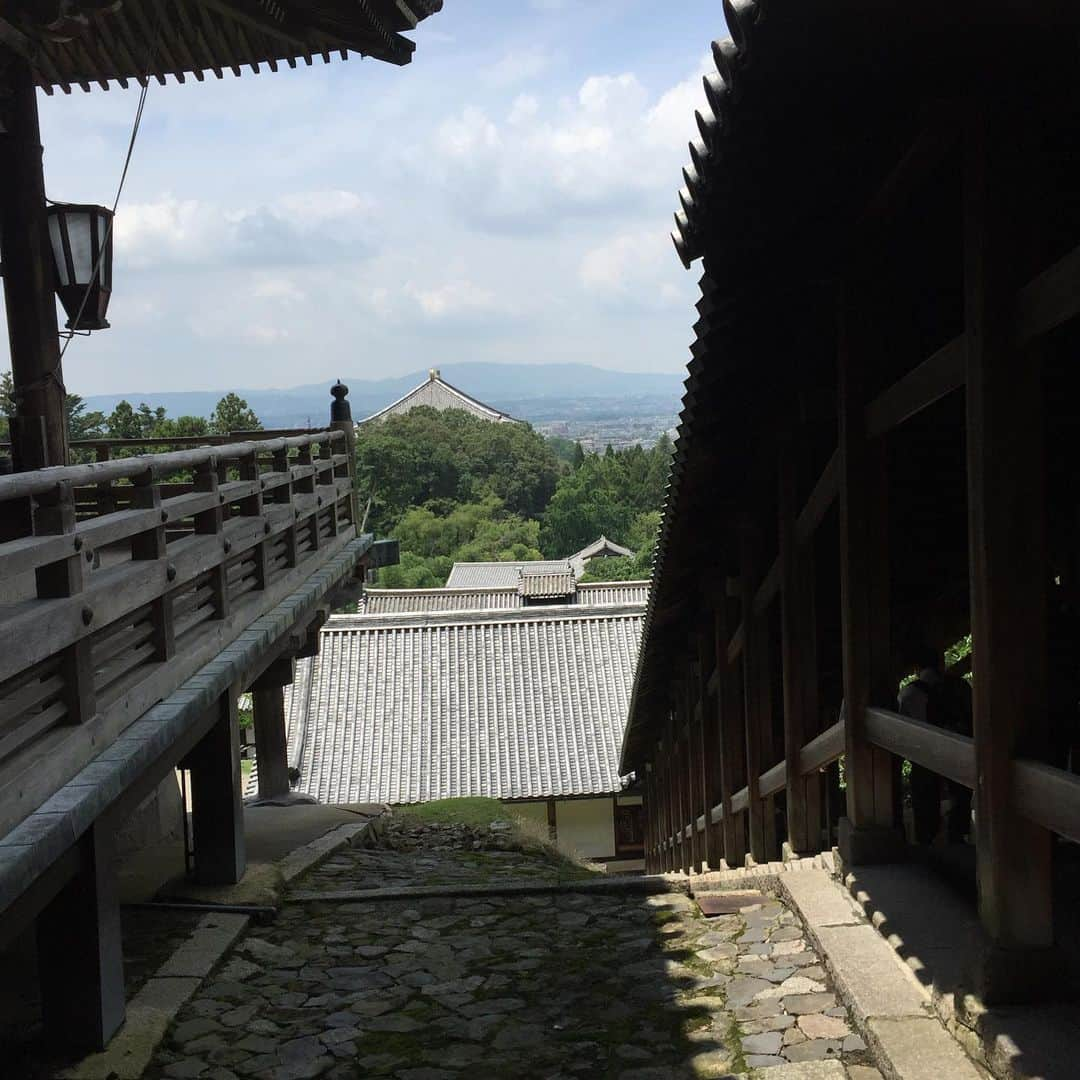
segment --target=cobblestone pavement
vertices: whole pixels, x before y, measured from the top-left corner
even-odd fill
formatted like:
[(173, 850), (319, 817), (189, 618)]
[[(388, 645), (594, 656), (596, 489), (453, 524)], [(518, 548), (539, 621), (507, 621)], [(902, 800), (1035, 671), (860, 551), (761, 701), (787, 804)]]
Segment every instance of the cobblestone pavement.
[[(835, 1059), (852, 1080), (880, 1080), (864, 1050), (792, 915), (774, 900), (708, 920), (687, 897), (564, 893), (543, 896), (441, 897), (371, 903), (287, 902), (273, 926), (254, 928), (183, 1010), (146, 1076), (213, 1080), (393, 1077), (397, 1080), (606, 1077), (645, 1080), (743, 1075), (775, 1065)], [(479, 841), (469, 829), (391, 825), (388, 850), (345, 850), (297, 883), (306, 891), (426, 884), (572, 878), (585, 872), (539, 850), (521, 851), (509, 833), (487, 833)]]

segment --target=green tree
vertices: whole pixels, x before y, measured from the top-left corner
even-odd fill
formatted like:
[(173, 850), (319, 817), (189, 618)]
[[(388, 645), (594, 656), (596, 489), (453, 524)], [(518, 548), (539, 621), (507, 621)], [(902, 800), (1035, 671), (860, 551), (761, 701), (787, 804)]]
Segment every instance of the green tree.
[(226, 434), (236, 431), (262, 430), (262, 423), (246, 401), (233, 392), (229, 392), (217, 404), (210, 418), (209, 431), (216, 434)]
[(534, 519), (543, 511), (563, 470), (548, 442), (527, 424), (494, 424), (460, 410), (440, 411), (422, 406), (406, 414), (364, 427), (358, 432), (357, 455), (360, 492), (374, 495), (375, 507), (371, 523), (377, 531), (390, 532), (410, 507), (480, 503), (490, 496), (498, 497), (507, 512)]
[(671, 451), (671, 442), (664, 437), (651, 449), (634, 446), (617, 451), (609, 445), (602, 455), (588, 454), (576, 470), (563, 475), (541, 519), (540, 545), (548, 558), (567, 557), (602, 535), (636, 550), (646, 542), (645, 533), (654, 528), (654, 524), (642, 525), (641, 514), (658, 514), (662, 505)]

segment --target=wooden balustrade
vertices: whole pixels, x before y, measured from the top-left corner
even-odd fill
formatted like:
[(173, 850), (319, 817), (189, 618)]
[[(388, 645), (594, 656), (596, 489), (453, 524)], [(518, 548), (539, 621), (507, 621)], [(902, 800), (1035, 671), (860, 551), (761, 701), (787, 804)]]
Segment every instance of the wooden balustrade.
[(328, 430), (300, 434), (264, 432), (242, 442), (201, 438), (202, 446), (128, 457), (102, 451), (95, 462), (0, 476), (0, 515), (7, 530), (0, 545), (0, 835), (105, 747), (133, 720), (182, 681), (354, 537), (351, 460), (344, 431)]
[[(866, 710), (865, 729), (868, 740), (880, 749), (917, 764), (972, 790), (975, 786), (975, 754), (973, 738), (950, 732), (889, 710), (871, 707)], [(1020, 759), (1013, 762), (1013, 785), (1015, 809), (1026, 819), (1075, 842), (1080, 842), (1080, 776), (1038, 762)], [(819, 772), (844, 754), (846, 722), (842, 719), (802, 746), (799, 755), (799, 774), (805, 778)], [(678, 849), (682, 843), (707, 828), (704, 814), (682, 825), (663, 836), (658, 832), (647, 852), (651, 862), (666, 850)], [(756, 793), (760, 803), (786, 789), (786, 763), (781, 762), (759, 774)], [(731, 796), (732, 815), (744, 815), (750, 811), (750, 792), (745, 786)], [(709, 825), (720, 825), (724, 820), (723, 803), (718, 803), (709, 810)]]

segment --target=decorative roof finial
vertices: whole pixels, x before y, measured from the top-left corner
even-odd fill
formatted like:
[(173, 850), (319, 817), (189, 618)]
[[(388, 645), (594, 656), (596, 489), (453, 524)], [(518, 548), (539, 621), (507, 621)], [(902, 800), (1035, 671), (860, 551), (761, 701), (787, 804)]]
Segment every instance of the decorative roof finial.
[(435, 381), (441, 378), (440, 371), (438, 368), (429, 368), (429, 381)]
[(351, 405), (346, 399), (348, 392), (348, 387), (342, 383), (339, 378), (330, 391), (334, 399), (331, 405), (331, 422), (351, 421)]

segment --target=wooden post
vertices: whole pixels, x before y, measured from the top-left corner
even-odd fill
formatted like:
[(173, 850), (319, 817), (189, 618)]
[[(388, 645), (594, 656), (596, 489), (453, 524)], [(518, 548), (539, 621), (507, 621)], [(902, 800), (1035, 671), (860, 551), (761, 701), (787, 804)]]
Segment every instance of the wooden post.
[(286, 725), (283, 688), (294, 681), (294, 660), (290, 657), (283, 657), (274, 662), (251, 686), (258, 778), (258, 800), (282, 799), (290, 794), (288, 771)]
[(188, 757), (187, 767), (191, 769), (192, 789), (192, 824), (196, 880), (202, 884), (235, 884), (243, 875), (246, 865), (238, 729), (236, 713), (236, 694), (229, 690), (214, 707), (218, 715), (214, 724)]
[[(75, 510), (73, 490), (69, 481), (62, 481), (54, 488), (37, 496), (34, 501), (33, 524), (35, 535), (66, 535), (72, 537), (70, 556), (35, 570), (36, 593), (40, 600), (76, 596), (84, 588), (84, 559), (81, 542), (75, 538)], [(67, 724), (86, 723), (96, 713), (96, 698), (90, 636), (83, 636), (63, 650), (61, 669), (64, 682), (64, 696)], [(87, 605), (85, 611), (92, 623), (93, 609)]]
[(668, 802), (667, 797), (665, 744), (662, 738), (656, 742), (656, 773), (655, 786), (657, 795), (656, 799), (658, 832), (657, 842), (658, 846), (659, 869), (662, 873), (667, 871), (666, 841), (668, 833), (667, 824)]
[(845, 768), (847, 816), (839, 822), (839, 844), (844, 859), (851, 864), (892, 861), (904, 855), (904, 837), (894, 821), (892, 756), (872, 745), (865, 736), (865, 708), (876, 697), (883, 706), (895, 707), (896, 684), (890, 685), (887, 537), (884, 496), (886, 485), (883, 444), (868, 442), (865, 427), (865, 373), (873, 355), (868, 299), (856, 285), (853, 273), (841, 299), (838, 359), (838, 392), (840, 491), (841, 603), (844, 703), (846, 722)]
[(1016, 205), (1014, 182), (1021, 165), (1008, 126), (992, 105), (972, 105), (968, 121), (964, 176), (965, 296), (967, 349), (967, 447), (971, 605), (973, 645), (977, 876), (981, 921), (997, 947), (986, 959), (981, 988), (988, 1002), (1051, 995), (1058, 981), (1047, 974), (1053, 943), (1051, 833), (1023, 818), (1014, 807), (1011, 779), (1014, 757), (1044, 758), (1047, 736), (1046, 538), (1042, 368), (1038, 348), (1022, 353), (1012, 344), (1009, 301), (1015, 286), (1013, 230), (1023, 207)]
[(715, 656), (714, 628), (711, 617), (701, 621), (694, 637), (697, 664), (694, 694), (697, 702), (700, 768), (700, 784), (706, 824), (703, 840), (702, 857), (711, 870), (719, 869), (722, 858), (722, 830), (712, 824), (711, 809), (721, 801), (719, 779), (719, 735), (716, 707), (708, 692), (707, 678)]
[(654, 822), (653, 817), (654, 807), (652, 781), (653, 777), (653, 766), (651, 762), (646, 762), (644, 766), (643, 791), (644, 847), (645, 869), (645, 874), (655, 873), (653, 865)]
[(33, 72), (27, 60), (8, 51), (0, 78), (0, 104), (3, 114), (0, 126), (0, 261), (4, 269), (3, 281), (16, 409), (11, 425), (13, 464), (16, 471), (67, 464), (66, 413), (53, 282), (53, 263), (47, 225), (41, 142)]
[(557, 827), (557, 808), (555, 799), (551, 798), (546, 801), (547, 823), (549, 840), (553, 843), (557, 841), (558, 834)]
[(352, 417), (350, 404), (347, 399), (348, 389), (339, 379), (330, 392), (334, 399), (330, 411), (330, 429), (345, 431), (345, 445), (349, 460), (347, 474), (354, 481), (351, 487), (349, 504), (352, 527), (357, 530), (360, 524), (358, 497), (355, 482), (355, 463), (356, 429)]
[(690, 872), (700, 873), (700, 836), (696, 827), (699, 805), (699, 790), (700, 768), (698, 760), (699, 741), (696, 731), (696, 717), (691, 688), (693, 681), (692, 670), (678, 682), (676, 689), (677, 711), (684, 749), (683, 772), (684, 796), (684, 815), (690, 827), (690, 836), (687, 842), (687, 865)]
[(125, 1019), (125, 998), (119, 905), (116, 888), (114, 842), (116, 823), (98, 819), (78, 841), (79, 870), (37, 918), (37, 947), (43, 1018), (51, 1040), (91, 1050), (102, 1050)]
[[(195, 470), (194, 489), (214, 496), (215, 500), (211, 508), (194, 515), (194, 530), (197, 535), (223, 534), (225, 518), (224, 496), (219, 494), (220, 476), (220, 465), (216, 455)], [(210, 579), (213, 597), (215, 619), (226, 619), (230, 608), (225, 565), (223, 561), (210, 569)]]
[[(167, 512), (163, 511), (158, 475), (152, 467), (134, 479), (130, 506), (134, 508), (155, 510), (159, 515), (158, 525), (131, 538), (132, 561), (155, 560), (165, 558), (167, 552), (166, 529)], [(175, 641), (172, 596), (166, 593), (151, 601), (151, 615), (154, 631), (155, 659), (165, 662), (175, 654)]]
[(786, 775), (787, 838), (784, 853), (785, 860), (817, 852), (820, 847), (820, 785), (817, 774), (804, 778), (799, 767), (799, 753), (817, 725), (817, 683), (816, 630), (813, 607), (813, 551), (800, 551), (795, 537), (797, 500), (795, 458), (791, 441), (785, 441), (780, 451), (778, 505), (781, 578), (782, 661), (784, 705), (784, 744)]
[(734, 673), (729, 665), (727, 654), (730, 638), (726, 590), (721, 582), (721, 591), (714, 610), (716, 662), (718, 677), (717, 705), (720, 743), (720, 790), (723, 809), (722, 828), (725, 860), (732, 869), (744, 865), (747, 848), (744, 815), (734, 815), (731, 806), (731, 797), (738, 789), (744, 750), (744, 717), (742, 703), (739, 699)]
[(763, 657), (759, 654), (763, 637), (753, 610), (753, 603), (758, 581), (757, 560), (760, 539), (751, 522), (744, 518), (740, 523), (740, 579), (743, 638), (744, 717), (746, 752), (746, 779), (748, 794), (749, 846), (752, 858), (759, 863), (767, 862), (769, 857), (764, 804), (759, 791), (759, 780), (762, 769), (762, 723), (767, 717), (767, 701), (761, 700), (766, 681), (762, 676)]

